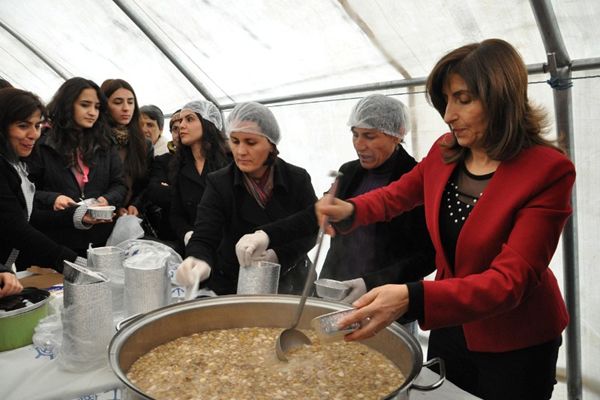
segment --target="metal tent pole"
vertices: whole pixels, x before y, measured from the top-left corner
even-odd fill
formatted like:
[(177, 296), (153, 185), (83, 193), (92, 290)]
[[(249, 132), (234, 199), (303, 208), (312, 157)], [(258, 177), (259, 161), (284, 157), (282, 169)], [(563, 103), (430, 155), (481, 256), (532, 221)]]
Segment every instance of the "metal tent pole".
[(177, 56), (159, 36), (135, 13), (135, 11), (122, 0), (112, 0), (132, 21), (154, 44), (185, 77), (205, 98), (215, 104), (219, 108), (221, 108), (217, 100), (201, 82), (182, 64)]
[[(563, 41), (561, 33), (550, 0), (529, 0), (531, 4), (544, 45), (545, 49), (548, 54), (548, 65), (551, 76), (550, 82), (554, 90), (553, 93), (558, 137), (564, 141), (569, 157), (575, 162), (573, 135), (571, 85), (571, 61)], [(582, 400), (581, 344), (578, 254), (577, 221), (577, 204), (576, 187), (573, 187), (572, 200), (573, 214), (566, 224), (563, 234), (563, 261), (565, 300), (570, 316), (570, 322), (566, 332), (567, 368), (567, 383), (568, 399), (573, 400)]]
[(6, 24), (0, 20), (0, 26), (39, 58), (53, 71), (59, 76), (65, 80), (69, 79), (72, 75), (61, 66), (49, 58), (39, 50), (28, 40), (19, 34)]

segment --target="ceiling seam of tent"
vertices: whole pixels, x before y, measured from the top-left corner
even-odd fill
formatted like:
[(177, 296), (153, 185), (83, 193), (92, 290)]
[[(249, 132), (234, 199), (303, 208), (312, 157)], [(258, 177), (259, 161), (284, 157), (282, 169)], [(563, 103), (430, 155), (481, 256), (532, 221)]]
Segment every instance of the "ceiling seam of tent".
[(33, 53), (52, 70), (52, 71), (65, 80), (67, 80), (74, 75), (68, 71), (61, 65), (51, 59), (40, 50), (36, 47), (27, 39), (22, 35), (17, 32), (8, 25), (4, 21), (0, 20), (0, 26), (29, 50)]
[(170, 50), (164, 41), (139, 17), (135, 11), (121, 0), (112, 0), (121, 10), (144, 34), (182, 74), (206, 99), (214, 103), (219, 108), (221, 108), (218, 101), (210, 92), (180, 61), (176, 54)]
[[(411, 74), (400, 64), (378, 39), (373, 31), (367, 23), (354, 9), (347, 0), (338, 0), (340, 4), (348, 16), (361, 30), (367, 37), (374, 46), (384, 57), (397, 72), (406, 79), (412, 78)], [(416, 116), (415, 108), (416, 100), (414, 96), (414, 86), (410, 86), (408, 89), (408, 104), (410, 112), (410, 116), (412, 123), (412, 128), (410, 132), (412, 153), (418, 157), (419, 142), (418, 127), (418, 120)]]
[(156, 29), (160, 31), (162, 35), (168, 39), (172, 44), (175, 47), (184, 55), (187, 57), (188, 61), (198, 68), (206, 78), (208, 80), (224, 94), (227, 98), (233, 102), (236, 100), (220, 86), (194, 59), (188, 55), (184, 49), (180, 46), (178, 42), (174, 40), (164, 31), (159, 23), (148, 13), (146, 11), (144, 7), (139, 6), (135, 0), (137, 6), (140, 10), (145, 16), (148, 19), (155, 25)]

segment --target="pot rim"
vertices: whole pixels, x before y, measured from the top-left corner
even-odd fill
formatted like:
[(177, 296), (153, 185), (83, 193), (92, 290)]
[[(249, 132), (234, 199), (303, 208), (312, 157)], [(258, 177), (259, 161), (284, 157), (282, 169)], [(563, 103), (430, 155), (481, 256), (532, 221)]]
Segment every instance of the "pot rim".
[[(139, 390), (129, 379), (119, 365), (118, 357), (121, 349), (130, 335), (139, 329), (158, 320), (173, 314), (197, 308), (199, 304), (203, 307), (208, 307), (212, 305), (221, 305), (225, 303), (232, 305), (239, 304), (258, 303), (256, 304), (268, 303), (272, 304), (274, 300), (281, 304), (297, 305), (300, 297), (295, 295), (225, 295), (214, 297), (197, 299), (171, 304), (145, 313), (132, 316), (125, 320), (117, 326), (117, 332), (112, 338), (108, 346), (108, 359), (110, 367), (117, 377), (131, 390), (145, 398), (150, 398), (147, 394)], [(388, 325), (385, 329), (402, 338), (414, 353), (415, 359), (418, 360), (402, 384), (389, 394), (395, 395), (408, 391), (419, 374), (423, 366), (423, 355), (421, 346), (415, 337), (411, 334), (397, 322)], [(347, 304), (313, 297), (308, 297), (306, 305), (330, 307), (336, 310), (350, 309), (354, 308)]]
[(19, 316), (26, 314), (39, 308), (43, 306), (49, 302), (52, 295), (47, 291), (39, 289), (40, 292), (45, 292), (46, 297), (38, 302), (25, 307), (6, 312), (0, 310), (0, 319), (12, 317)]

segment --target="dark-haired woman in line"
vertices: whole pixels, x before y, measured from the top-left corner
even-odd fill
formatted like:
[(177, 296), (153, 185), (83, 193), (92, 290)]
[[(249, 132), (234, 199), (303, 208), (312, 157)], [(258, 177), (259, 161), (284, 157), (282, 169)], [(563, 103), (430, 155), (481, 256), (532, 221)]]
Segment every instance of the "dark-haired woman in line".
[[(266, 106), (251, 102), (237, 105), (228, 117), (227, 131), (234, 160), (226, 167), (209, 175), (206, 181), (206, 190), (199, 205), (192, 236), (186, 248), (187, 257), (178, 268), (176, 276), (179, 283), (188, 288), (198, 275), (201, 281), (206, 281), (207, 287), (220, 295), (236, 293), (239, 270), (246, 266), (240, 266), (235, 253), (235, 244), (244, 235), (255, 231), (258, 227), (289, 216), (314, 204), (316, 198), (309, 174), (302, 168), (290, 164), (279, 158), (277, 146), (281, 137), (279, 127), (274, 115)], [(281, 264), (279, 287), (279, 293), (300, 294), (308, 271), (306, 254), (314, 245), (316, 233), (299, 239), (291, 238), (282, 245), (274, 247), (259, 255), (260, 259)], [(183, 109), (180, 129), (181, 141), (185, 140), (185, 119)]]
[(206, 178), (208, 174), (225, 166), (231, 161), (225, 137), (222, 131), (222, 121), (219, 109), (213, 104), (207, 101), (194, 101), (185, 105), (178, 114), (179, 134), (179, 144), (169, 166), (169, 179), (172, 184), (172, 193), (170, 214), (171, 224), (177, 238), (179, 250), (183, 252), (183, 248), (191, 235), (196, 219), (197, 206), (200, 202), (206, 186)]
[(422, 328), (431, 330), (427, 357), (440, 357), (445, 361), (448, 380), (483, 399), (550, 399), (555, 382), (556, 364), (562, 333), (569, 319), (556, 279), (549, 266), (564, 225), (571, 213), (570, 195), (575, 179), (575, 167), (562, 151), (544, 138), (545, 112), (529, 103), (527, 92), (527, 71), (521, 56), (509, 43), (499, 39), (492, 39), (454, 49), (438, 61), (427, 81), (427, 93), (433, 105), (452, 130), (441, 136), (425, 158), (410, 172), (388, 186), (351, 199), (347, 202), (336, 199), (334, 205), (317, 204), (318, 216), (328, 215), (331, 221), (346, 221), (354, 227), (390, 218), (423, 203), (426, 221), (436, 253), (436, 280), (374, 288), (354, 303), (358, 310), (340, 323), (344, 325), (370, 317), (370, 322), (348, 336), (346, 340), (358, 340), (372, 336), (401, 315), (416, 317)]
[(14, 262), (26, 259), (30, 264), (62, 270), (64, 260), (75, 261), (77, 254), (68, 248), (60, 245), (33, 227), (33, 225), (75, 227), (85, 229), (98, 222), (87, 214), (85, 205), (70, 207), (62, 211), (42, 210), (33, 206), (35, 187), (28, 179), (26, 165), (22, 160), (30, 155), (39, 136), (45, 109), (38, 97), (32, 93), (18, 89), (8, 88), (0, 90), (0, 238), (0, 297), (18, 293), (22, 288), (11, 269)]
[(109, 122), (112, 129), (112, 140), (123, 163), (124, 175), (128, 190), (122, 206), (118, 211), (118, 216), (125, 215), (138, 215), (143, 212), (145, 200), (144, 195), (148, 183), (150, 170), (154, 156), (152, 142), (144, 136), (139, 124), (140, 114), (137, 97), (131, 85), (123, 79), (106, 79), (101, 86), (101, 90), (107, 99)]
[[(110, 132), (106, 120), (106, 101), (99, 88), (93, 81), (76, 76), (64, 82), (48, 105), (51, 127), (39, 141), (31, 157), (27, 160), (31, 179), (36, 185), (36, 205), (43, 209), (62, 210), (73, 206), (85, 200), (95, 199), (96, 205), (112, 205), (118, 208), (123, 202), (126, 192), (122, 171), (122, 164), (110, 141)], [(101, 224), (83, 232), (74, 229), (44, 228), (46, 234), (84, 256), (90, 243), (94, 246), (104, 245), (112, 230), (112, 224)]]

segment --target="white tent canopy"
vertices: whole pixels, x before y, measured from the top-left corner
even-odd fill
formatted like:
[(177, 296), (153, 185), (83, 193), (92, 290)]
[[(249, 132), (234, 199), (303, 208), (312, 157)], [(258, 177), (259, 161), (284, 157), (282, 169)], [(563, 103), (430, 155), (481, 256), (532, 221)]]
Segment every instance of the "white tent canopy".
[[(396, 96), (409, 105), (414, 126), (405, 146), (419, 161), (437, 137), (447, 129), (438, 114), (425, 100), (423, 82), (435, 62), (447, 51), (464, 44), (497, 36), (510, 42), (519, 50), (530, 69), (530, 98), (545, 106), (556, 122), (553, 132), (565, 134), (577, 167), (577, 199), (572, 229), (565, 235), (566, 253), (559, 249), (551, 265), (555, 273), (566, 282), (563, 292), (568, 298), (575, 324), (571, 326), (568, 346), (562, 346), (559, 367), (561, 376), (569, 376), (568, 398), (581, 398), (582, 389), (594, 398), (600, 398), (600, 314), (597, 310), (600, 294), (593, 287), (598, 274), (599, 208), (594, 201), (600, 198), (599, 140), (591, 134), (598, 124), (598, 94), (600, 90), (600, 2), (596, 0), (402, 0), (219, 0), (114, 0), (0, 0), (0, 76), (18, 87), (33, 91), (48, 102), (63, 80), (78, 75), (100, 83), (108, 78), (123, 78), (133, 85), (140, 105), (155, 104), (168, 114), (192, 99), (209, 98), (226, 111), (235, 103), (251, 100), (270, 104), (282, 127), (281, 156), (310, 171), (317, 194), (328, 188), (327, 171), (355, 157), (346, 123), (351, 108), (358, 98), (375, 91)], [(568, 83), (572, 77), (572, 89), (557, 91), (545, 82), (552, 77)], [(548, 50), (557, 51), (557, 72), (549, 68)], [(581, 361), (573, 339), (581, 339)]]

